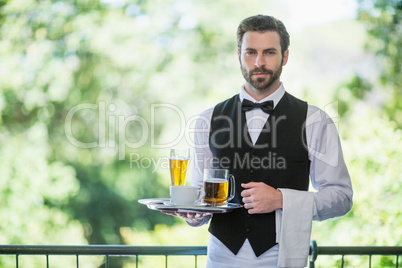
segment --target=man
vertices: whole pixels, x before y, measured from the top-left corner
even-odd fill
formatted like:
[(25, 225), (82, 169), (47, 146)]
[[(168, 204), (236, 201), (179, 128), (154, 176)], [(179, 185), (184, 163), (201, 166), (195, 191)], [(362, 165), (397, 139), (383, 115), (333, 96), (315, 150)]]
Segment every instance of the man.
[[(298, 211), (310, 205), (311, 219), (321, 220), (346, 214), (352, 207), (352, 190), (350, 178), (343, 157), (337, 131), (332, 121), (323, 111), (300, 100), (287, 93), (280, 79), (281, 73), (289, 58), (289, 34), (281, 21), (269, 16), (258, 15), (243, 20), (238, 27), (237, 35), (239, 60), (245, 83), (241, 88), (239, 94), (203, 112), (196, 124), (194, 169), (191, 183), (202, 187), (203, 169), (212, 167), (228, 169), (235, 176), (236, 196), (231, 202), (243, 204), (243, 208), (224, 214), (176, 214), (193, 226), (199, 226), (210, 221), (209, 230), (211, 234), (208, 249), (207, 267), (278, 267), (278, 253), (285, 243), (278, 242), (278, 213), (302, 215)], [(317, 192), (308, 192), (309, 178)], [(311, 220), (303, 220), (302, 224), (309, 225), (311, 231)], [(302, 202), (311, 196), (311, 205)], [(286, 235), (287, 229), (281, 228)], [(288, 205), (284, 208), (285, 200)]]

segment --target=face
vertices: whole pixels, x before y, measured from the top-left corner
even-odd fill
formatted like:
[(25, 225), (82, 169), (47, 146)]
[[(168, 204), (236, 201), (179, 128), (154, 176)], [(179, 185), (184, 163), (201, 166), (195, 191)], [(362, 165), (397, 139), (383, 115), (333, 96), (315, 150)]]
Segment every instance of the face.
[(238, 51), (242, 73), (246, 81), (246, 90), (252, 91), (258, 93), (273, 92), (279, 87), (280, 81), (279, 79), (282, 71), (282, 67), (287, 63), (288, 55), (288, 49), (282, 58), (279, 33), (272, 31), (262, 33), (258, 32), (246, 32), (243, 37), (243, 41), (241, 46), (241, 50)]

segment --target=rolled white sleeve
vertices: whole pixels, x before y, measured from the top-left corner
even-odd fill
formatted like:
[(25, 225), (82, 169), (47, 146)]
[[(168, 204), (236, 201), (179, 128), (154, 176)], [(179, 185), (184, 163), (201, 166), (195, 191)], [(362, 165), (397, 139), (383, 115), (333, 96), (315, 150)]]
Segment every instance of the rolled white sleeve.
[(306, 124), (306, 132), (309, 157), (311, 162), (310, 171), (310, 177), (312, 185), (316, 191), (314, 197), (314, 210), (313, 219), (319, 221), (334, 217), (341, 216), (345, 214), (351, 209), (353, 193), (350, 177), (345, 163), (343, 157), (340, 141), (335, 123), (325, 112), (314, 106), (309, 106)]
[(209, 135), (210, 125), (213, 109), (213, 107), (201, 113), (197, 120), (195, 124), (194, 141), (193, 162), (193, 166), (191, 180), (191, 185), (201, 187), (203, 187), (203, 172), (205, 168), (211, 168), (211, 161), (213, 157), (212, 153), (209, 147)]

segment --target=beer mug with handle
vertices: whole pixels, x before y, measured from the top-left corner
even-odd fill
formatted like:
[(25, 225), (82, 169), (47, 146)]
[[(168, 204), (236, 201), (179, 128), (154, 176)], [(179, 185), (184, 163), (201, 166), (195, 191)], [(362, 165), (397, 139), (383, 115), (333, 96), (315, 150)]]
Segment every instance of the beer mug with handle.
[(234, 176), (230, 174), (227, 169), (204, 169), (204, 188), (205, 194), (203, 202), (211, 205), (212, 206), (217, 206), (226, 205), (228, 201), (234, 198), (235, 192), (235, 187)]

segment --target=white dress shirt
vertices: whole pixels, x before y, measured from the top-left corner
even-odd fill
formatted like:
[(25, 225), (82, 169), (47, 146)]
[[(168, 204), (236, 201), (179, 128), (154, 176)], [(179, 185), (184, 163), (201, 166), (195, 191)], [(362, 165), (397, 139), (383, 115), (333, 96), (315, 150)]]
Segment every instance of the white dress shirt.
[[(306, 124), (306, 134), (309, 160), (311, 161), (310, 170), (310, 177), (311, 183), (315, 190), (314, 195), (314, 204), (313, 219), (319, 221), (343, 215), (349, 211), (352, 206), (352, 197), (353, 193), (350, 178), (343, 157), (340, 142), (335, 124), (325, 112), (314, 106), (308, 105)], [(211, 234), (208, 246), (208, 254), (207, 267), (266, 267), (277, 267), (278, 244), (260, 256), (256, 257), (247, 239), (236, 256)], [(209, 147), (209, 135), (211, 119), (214, 107), (212, 107), (200, 114), (195, 126), (193, 169), (191, 184), (196, 186), (203, 187), (203, 168), (211, 168), (210, 160), (214, 158)], [(259, 135), (269, 116), (260, 109), (255, 109), (246, 112), (247, 128), (254, 145)], [(272, 94), (258, 102), (273, 100), (275, 107), (286, 92), (282, 82), (280, 87)], [(246, 92), (243, 85), (239, 93), (240, 100), (247, 99), (253, 102), (257, 101)]]

